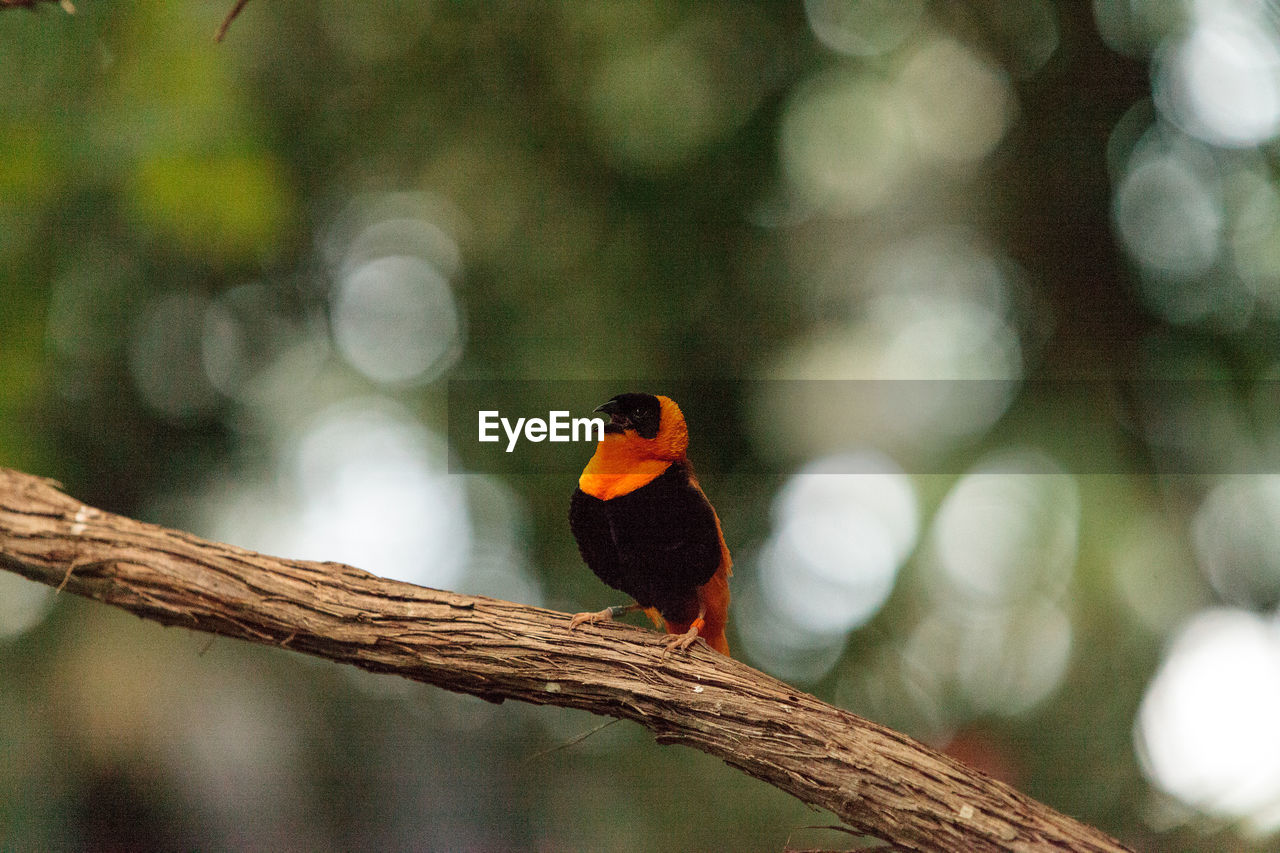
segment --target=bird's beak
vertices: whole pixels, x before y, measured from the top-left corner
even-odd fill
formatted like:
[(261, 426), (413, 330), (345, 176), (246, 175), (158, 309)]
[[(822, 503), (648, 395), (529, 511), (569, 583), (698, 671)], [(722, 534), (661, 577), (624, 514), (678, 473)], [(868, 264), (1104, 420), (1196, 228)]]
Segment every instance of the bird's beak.
[(606, 424), (604, 429), (605, 433), (623, 433), (628, 428), (632, 426), (630, 420), (620, 413), (618, 402), (612, 399), (597, 407), (594, 412), (604, 413), (610, 416), (610, 421)]

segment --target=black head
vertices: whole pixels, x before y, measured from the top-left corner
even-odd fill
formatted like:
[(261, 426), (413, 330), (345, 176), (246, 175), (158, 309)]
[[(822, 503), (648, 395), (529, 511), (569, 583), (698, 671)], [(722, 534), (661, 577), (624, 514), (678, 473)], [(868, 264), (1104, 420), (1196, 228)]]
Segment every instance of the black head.
[(639, 436), (646, 439), (653, 439), (659, 434), (661, 406), (658, 398), (652, 395), (637, 393), (628, 393), (614, 397), (594, 410), (610, 415), (610, 422), (604, 427), (605, 433), (622, 433), (629, 429), (634, 429)]

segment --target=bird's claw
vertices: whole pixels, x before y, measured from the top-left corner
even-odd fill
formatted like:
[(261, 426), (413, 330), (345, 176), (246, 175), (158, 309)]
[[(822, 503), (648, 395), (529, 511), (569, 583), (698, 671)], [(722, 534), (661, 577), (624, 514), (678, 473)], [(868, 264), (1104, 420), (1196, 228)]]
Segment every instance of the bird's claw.
[(613, 608), (606, 608), (600, 611), (578, 613), (573, 615), (570, 622), (569, 630), (573, 630), (584, 624), (595, 624), (602, 621), (610, 621), (613, 617)]
[(674, 651), (686, 652), (700, 637), (699, 628), (693, 627), (683, 634), (675, 635), (670, 635), (662, 640), (664, 647), (661, 658), (665, 658)]

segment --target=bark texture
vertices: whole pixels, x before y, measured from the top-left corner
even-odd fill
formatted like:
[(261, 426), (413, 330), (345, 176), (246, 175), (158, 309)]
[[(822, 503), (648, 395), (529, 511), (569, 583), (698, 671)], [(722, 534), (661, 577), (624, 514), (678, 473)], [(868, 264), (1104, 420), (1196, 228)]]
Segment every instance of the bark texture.
[(898, 733), (843, 711), (699, 644), (684, 653), (663, 657), (659, 634), (623, 625), (584, 626), (570, 633), (566, 614), (483, 597), (466, 596), (383, 579), (347, 565), (275, 558), (94, 509), (62, 493), (55, 482), (0, 467), (0, 566), (29, 578), (168, 624), (284, 647), (377, 672), (391, 673), (494, 701), (507, 699), (564, 706), (635, 721), (652, 732), (659, 743), (678, 743), (702, 750), (811, 804), (830, 810), (854, 830), (883, 839), (898, 849), (928, 851), (1123, 851), (1117, 841)]

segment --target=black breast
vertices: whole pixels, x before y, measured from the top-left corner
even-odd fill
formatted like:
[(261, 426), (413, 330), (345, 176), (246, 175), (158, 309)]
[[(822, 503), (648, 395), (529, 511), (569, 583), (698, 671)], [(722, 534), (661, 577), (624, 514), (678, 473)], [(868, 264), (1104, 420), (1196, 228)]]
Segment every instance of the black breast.
[(714, 511), (702, 493), (690, 484), (686, 465), (674, 462), (658, 477), (639, 489), (605, 502), (576, 489), (570, 505), (570, 524), (584, 561), (603, 582), (633, 597), (640, 605), (657, 608), (669, 621), (691, 621), (697, 614), (696, 589), (711, 579), (721, 561), (721, 549)]

